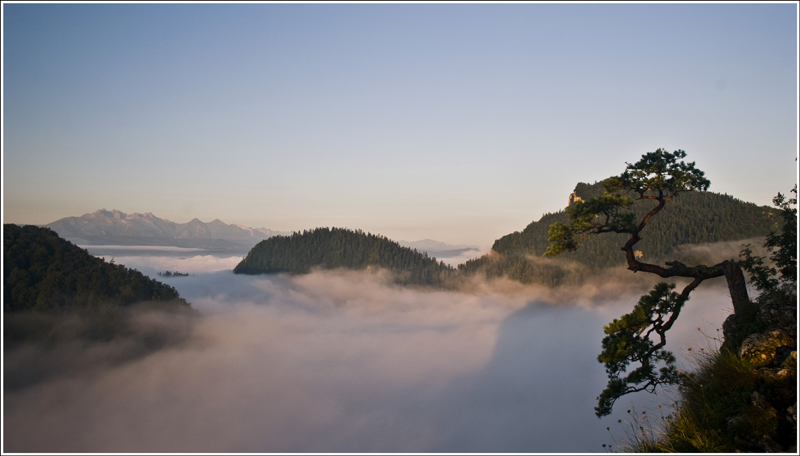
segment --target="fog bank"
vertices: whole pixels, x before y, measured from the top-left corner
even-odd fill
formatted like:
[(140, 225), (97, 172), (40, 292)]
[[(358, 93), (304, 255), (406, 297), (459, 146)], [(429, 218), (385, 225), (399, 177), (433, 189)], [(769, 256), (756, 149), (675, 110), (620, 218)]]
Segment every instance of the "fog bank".
[[(86, 372), (48, 379), (15, 391), (5, 391), (5, 451), (52, 452), (602, 452), (601, 443), (611, 443), (606, 426), (614, 428), (632, 400), (640, 407), (668, 403), (670, 398), (642, 394), (621, 399), (614, 414), (601, 420), (594, 416), (595, 398), (606, 384), (604, 369), (597, 361), (603, 325), (631, 309), (638, 298), (637, 292), (619, 292), (603, 300), (593, 293), (609, 291), (605, 287), (571, 291), (575, 303), (532, 287), (513, 287), (502, 282), (474, 284), (475, 294), (394, 287), (385, 275), (343, 271), (325, 271), (302, 276), (241, 276), (220, 268), (224, 262), (201, 256), (187, 259), (135, 257), (117, 258), (117, 262), (146, 272), (168, 269), (196, 274), (167, 280), (204, 315), (195, 324), (188, 340), (126, 363), (102, 365)], [(701, 287), (694, 294), (670, 336), (673, 350), (707, 342), (697, 331), (700, 321), (710, 335), (725, 317), (726, 296), (723, 288)], [(26, 347), (28, 355), (36, 356), (37, 347)], [(76, 349), (69, 355), (78, 358), (86, 354)]]

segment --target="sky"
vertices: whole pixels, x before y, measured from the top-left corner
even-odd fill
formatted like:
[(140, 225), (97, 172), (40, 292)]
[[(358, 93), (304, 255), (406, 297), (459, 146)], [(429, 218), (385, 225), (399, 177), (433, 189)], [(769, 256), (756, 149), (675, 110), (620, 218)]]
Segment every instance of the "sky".
[(797, 4), (55, 4), (3, 4), (3, 223), (44, 224), (102, 209), (148, 213), (180, 223), (196, 218), (287, 231), (333, 226), (360, 229), (398, 240), (429, 239), (482, 246), (564, 207), (576, 183), (597, 181), (622, 172), (626, 164), (657, 148), (683, 149), (711, 181), (711, 190), (764, 206), (797, 183), (798, 116)]

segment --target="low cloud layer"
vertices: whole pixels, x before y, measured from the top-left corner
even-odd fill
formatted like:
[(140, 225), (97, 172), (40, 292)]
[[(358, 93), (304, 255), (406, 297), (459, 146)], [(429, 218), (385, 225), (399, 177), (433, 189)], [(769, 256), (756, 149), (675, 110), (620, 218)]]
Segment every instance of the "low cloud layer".
[[(612, 443), (606, 428), (625, 418), (625, 409), (601, 420), (593, 415), (594, 399), (607, 382), (603, 368), (597, 361), (603, 325), (629, 310), (638, 298), (639, 290), (610, 293), (610, 280), (558, 295), (501, 281), (474, 283), (470, 292), (417, 290), (394, 286), (384, 275), (332, 270), (301, 276), (241, 276), (220, 268), (225, 263), (199, 256), (172, 264), (173, 258), (128, 257), (117, 261), (145, 272), (168, 269), (196, 274), (168, 280), (201, 314), (188, 339), (141, 358), (48, 379), (5, 394), (5, 451), (74, 452), (578, 452), (602, 451), (601, 443)], [(697, 330), (699, 321), (710, 335), (725, 317), (726, 291), (711, 286), (696, 291), (673, 332), (673, 350), (708, 342)], [(667, 397), (642, 395), (620, 400), (620, 410), (635, 400), (639, 407), (669, 402)], [(67, 355), (78, 359), (97, 347), (82, 347)], [(25, 346), (27, 356), (43, 356), (47, 349)]]
[(445, 257), (439, 256), (435, 253), (430, 254), (438, 259), (437, 260), (441, 261), (451, 266), (456, 267), (460, 264), (466, 263), (467, 261), (478, 258), (490, 252), (492, 248), (489, 246), (485, 246), (477, 249), (466, 250), (457, 255)]
[(124, 265), (127, 267), (137, 269), (147, 275), (155, 277), (157, 272), (167, 271), (176, 271), (193, 274), (202, 274), (220, 271), (230, 271), (244, 258), (240, 256), (234, 256), (222, 257), (210, 255), (188, 255), (184, 257), (166, 256), (140, 256), (136, 255), (111, 257), (111, 256), (99, 256), (109, 262), (113, 258), (115, 263)]
[(674, 256), (679, 260), (684, 262), (688, 265), (694, 265), (699, 264), (712, 265), (725, 260), (738, 259), (741, 251), (748, 245), (755, 255), (768, 256), (769, 254), (766, 248), (763, 246), (765, 242), (765, 237), (757, 237), (743, 240), (700, 244), (687, 244), (680, 247), (678, 251)]

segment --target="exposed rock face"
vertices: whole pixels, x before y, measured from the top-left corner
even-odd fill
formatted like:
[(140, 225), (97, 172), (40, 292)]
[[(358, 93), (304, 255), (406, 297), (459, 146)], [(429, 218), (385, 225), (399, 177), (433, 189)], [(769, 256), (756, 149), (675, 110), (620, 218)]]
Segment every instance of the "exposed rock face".
[[(781, 340), (785, 342), (771, 347), (776, 349), (783, 345), (796, 347), (797, 333), (796, 329), (797, 313), (797, 299), (796, 290), (789, 290), (781, 297), (772, 296), (761, 301), (754, 321), (744, 322), (738, 315), (730, 314), (723, 324), (723, 332), (725, 339), (725, 347), (735, 351), (739, 351), (745, 349), (744, 341), (740, 346), (734, 346), (746, 336), (745, 340), (748, 344), (747, 351), (758, 350), (757, 346), (769, 343), (766, 334), (776, 330), (782, 333)], [(768, 365), (773, 357), (767, 353), (763, 353), (767, 356), (759, 363), (763, 366)], [(792, 351), (784, 349), (784, 357)], [(794, 342), (786, 342), (787, 338)], [(756, 337), (759, 333), (762, 336)], [(765, 346), (764, 350), (769, 351)]]
[(756, 317), (759, 322), (769, 329), (781, 329), (786, 332), (788, 336), (796, 340), (797, 303), (796, 300), (796, 289), (795, 292), (790, 294), (787, 300), (782, 303), (780, 299), (774, 298), (768, 299), (762, 302)]
[(777, 411), (775, 409), (769, 402), (765, 397), (756, 391), (754, 391), (751, 396), (751, 401), (753, 406), (757, 409), (763, 414), (769, 417), (773, 417), (777, 415)]
[(584, 201), (582, 200), (584, 199), (577, 195), (577, 192), (574, 192), (569, 195), (569, 198), (568, 207), (575, 203), (579, 201)]
[[(796, 290), (784, 290), (759, 299), (759, 308), (753, 317), (746, 322), (742, 316), (730, 315), (723, 324), (723, 333), (726, 339), (724, 347), (735, 350), (741, 358), (750, 362), (761, 378), (751, 396), (749, 408), (740, 410), (738, 414), (726, 418), (726, 425), (729, 430), (737, 430), (735, 441), (738, 451), (763, 452), (796, 452), (797, 394), (796, 384), (797, 372), (797, 335)], [(794, 438), (788, 439), (791, 429), (795, 429)], [(733, 346), (744, 337), (739, 347)]]
[[(779, 349), (786, 350), (786, 347), (796, 348), (796, 343), (783, 329), (777, 329), (762, 333), (758, 333), (748, 336), (742, 344), (740, 352), (740, 357), (750, 361), (756, 367), (765, 367), (771, 365), (775, 359)], [(786, 355), (782, 357), (785, 359)]]

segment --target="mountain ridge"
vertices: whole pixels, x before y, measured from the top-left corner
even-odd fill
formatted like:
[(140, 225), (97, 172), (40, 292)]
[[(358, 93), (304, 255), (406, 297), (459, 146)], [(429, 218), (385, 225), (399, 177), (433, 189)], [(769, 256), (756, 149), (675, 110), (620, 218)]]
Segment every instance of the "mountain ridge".
[(218, 219), (207, 223), (195, 218), (185, 223), (178, 223), (155, 216), (152, 212), (127, 214), (115, 209), (109, 211), (104, 208), (78, 217), (73, 216), (60, 219), (44, 226), (50, 228), (64, 238), (90, 244), (120, 243), (126, 245), (141, 243), (145, 245), (172, 245), (182, 247), (206, 246), (211, 247), (227, 247), (243, 243), (254, 244), (275, 235), (287, 235), (292, 233), (273, 230), (264, 227), (254, 228), (236, 224), (227, 224)]
[[(496, 240), (492, 246), (491, 253), (459, 265), (458, 270), (466, 274), (482, 273), (489, 277), (504, 277), (524, 283), (539, 283), (552, 286), (580, 283), (583, 278), (607, 268), (625, 266), (625, 256), (620, 247), (627, 238), (625, 234), (610, 233), (585, 239), (577, 251), (565, 253), (558, 258), (545, 257), (544, 252), (549, 245), (548, 234), (550, 225), (556, 222), (568, 223), (568, 215), (565, 209), (554, 213), (547, 213), (527, 225), (523, 230), (510, 233)], [(745, 240), (766, 236), (771, 230), (778, 230), (779, 213), (776, 209), (743, 201), (730, 195), (711, 192), (684, 192), (649, 222), (636, 251), (652, 263), (672, 259), (684, 260), (680, 246)], [(603, 193), (602, 181), (591, 184), (578, 182), (570, 200), (571, 205), (577, 198), (586, 201)], [(640, 218), (650, 209), (648, 201), (640, 201), (630, 208)]]

